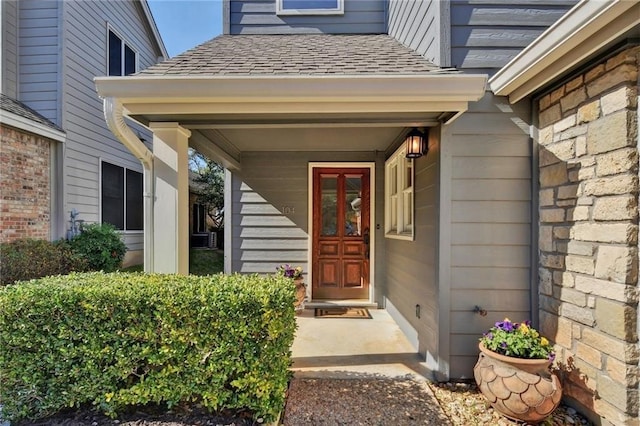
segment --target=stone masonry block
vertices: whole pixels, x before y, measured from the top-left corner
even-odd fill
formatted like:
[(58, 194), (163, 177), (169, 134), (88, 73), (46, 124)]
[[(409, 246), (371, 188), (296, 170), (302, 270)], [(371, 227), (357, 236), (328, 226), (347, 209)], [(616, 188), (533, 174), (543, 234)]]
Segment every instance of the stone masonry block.
[(558, 255), (553, 255), (541, 253), (540, 258), (540, 265), (546, 267), (554, 269), (564, 269), (564, 256)]
[(591, 346), (594, 347), (600, 348), (602, 352), (622, 362), (629, 364), (637, 363), (640, 356), (637, 345), (625, 342), (596, 330), (588, 328), (584, 328), (581, 337), (582, 342)]
[(602, 368), (602, 353), (595, 348), (578, 341), (576, 344), (576, 356), (591, 365), (598, 369)]
[(635, 172), (638, 168), (638, 152), (636, 148), (624, 148), (596, 156), (596, 172), (598, 177), (600, 177), (627, 172)]
[(585, 87), (581, 87), (567, 94), (560, 100), (562, 112), (566, 114), (567, 112), (572, 110), (582, 103), (587, 99), (587, 96)]
[(636, 330), (637, 324), (637, 310), (629, 305), (615, 301), (610, 300), (603, 298), (599, 298), (596, 302), (595, 315), (596, 321), (600, 330), (612, 336), (622, 340), (632, 342), (637, 340), (637, 334)]
[(631, 303), (637, 296), (637, 292), (632, 287), (622, 284), (609, 281), (581, 275), (577, 275), (575, 278), (575, 286), (576, 290), (581, 291), (587, 294), (591, 294), (605, 298), (622, 302), (627, 302)]
[(553, 206), (554, 204), (554, 189), (550, 188), (548, 189), (543, 189), (539, 191), (539, 202), (540, 206), (546, 207), (549, 206)]
[(594, 263), (594, 259), (587, 257), (578, 256), (572, 255), (568, 255), (565, 259), (566, 270), (570, 271), (589, 275), (593, 275), (595, 267)]
[(618, 85), (625, 83), (632, 83), (637, 84), (638, 74), (638, 68), (633, 64), (623, 64), (607, 72), (596, 79), (587, 84), (587, 93), (590, 98), (594, 97)]
[(550, 95), (546, 95), (542, 97), (539, 102), (539, 110), (542, 111), (548, 108), (551, 104), (550, 99)]
[[(561, 142), (550, 144), (545, 147), (549, 154), (552, 154), (556, 159), (555, 163), (559, 160), (564, 161), (568, 161), (575, 158), (575, 139), (569, 139)], [(551, 165), (551, 162), (547, 163)], [(542, 163), (539, 165), (543, 165)]]
[(638, 385), (640, 372), (637, 366), (631, 366), (618, 360), (613, 357), (607, 357), (606, 362), (606, 368), (605, 370), (609, 376), (615, 381), (630, 387), (635, 387)]
[(624, 194), (633, 193), (637, 193), (638, 189), (638, 178), (636, 175), (628, 174), (592, 179), (589, 180), (584, 183), (584, 195), (594, 195), (599, 196)]
[(580, 221), (585, 221), (589, 220), (590, 216), (590, 208), (587, 206), (576, 206), (570, 214), (568, 214), (567, 220)]
[(631, 402), (638, 397), (637, 391), (629, 389), (625, 386), (615, 382), (610, 378), (603, 374), (598, 377), (598, 383), (597, 390), (600, 398), (608, 402), (617, 408), (625, 412), (631, 410), (631, 405), (636, 404), (634, 409), (635, 413), (629, 413), (632, 414), (637, 414), (637, 401)]
[(553, 138), (554, 134), (553, 131), (553, 126), (546, 126), (548, 127), (540, 128), (540, 129), (538, 133), (538, 142), (541, 146), (545, 146), (551, 143), (553, 143)]
[(565, 210), (557, 208), (542, 208), (539, 213), (540, 217), (540, 223), (555, 223), (564, 222), (565, 218)]
[(634, 220), (638, 217), (637, 198), (633, 195), (621, 195), (623, 196), (607, 197), (602, 197), (597, 199), (593, 210), (593, 219), (597, 221), (611, 221)]
[(610, 246), (603, 245), (598, 248), (598, 252), (596, 260), (595, 276), (598, 278), (613, 281), (619, 283), (633, 283), (637, 281), (638, 275), (638, 262), (637, 249), (632, 247)]
[(587, 243), (575, 241), (569, 241), (568, 246), (568, 253), (571, 254), (583, 256), (592, 256), (595, 251), (595, 245), (592, 243)]
[(628, 87), (622, 87), (612, 92), (607, 94), (601, 98), (601, 106), (603, 115), (608, 115), (612, 113), (629, 107), (630, 103), (631, 95), (631, 89)]
[(540, 250), (549, 252), (554, 250), (553, 239), (553, 230), (552, 226), (539, 226), (539, 248)]
[(576, 115), (572, 114), (555, 123), (553, 126), (553, 129), (554, 133), (558, 133), (568, 129), (576, 125)]
[(595, 79), (605, 73), (605, 64), (600, 64), (587, 71), (584, 77), (585, 84)]
[(579, 307), (586, 307), (586, 295), (583, 293), (570, 288), (565, 288), (557, 286), (553, 289), (553, 293), (554, 298), (560, 300), (565, 304), (570, 304)]
[(555, 343), (560, 345), (566, 348), (571, 349), (572, 345), (572, 322), (565, 318), (559, 317), (557, 320), (557, 329), (555, 335), (552, 335), (552, 339)]
[(559, 239), (569, 239), (570, 235), (570, 228), (565, 226), (555, 226), (553, 231), (554, 237), (554, 238)]
[(562, 303), (559, 310), (561, 316), (566, 317), (566, 318), (591, 327), (595, 325), (595, 319), (593, 315), (593, 310), (588, 308), (583, 307), (579, 307), (568, 303)]
[(544, 188), (556, 186), (566, 183), (568, 180), (567, 167), (565, 163), (556, 163), (558, 164), (551, 165), (544, 167), (540, 168), (540, 172), (539, 177), (541, 187)]
[(541, 128), (551, 125), (559, 121), (562, 117), (560, 106), (560, 104), (558, 103), (541, 112), (539, 116), (539, 124)]
[(612, 151), (616, 149), (634, 145), (634, 141), (627, 136), (628, 115), (626, 109), (601, 118), (589, 124), (587, 135), (587, 150), (589, 154), (597, 154)]
[(590, 206), (594, 204), (594, 200), (593, 197), (579, 197), (577, 201), (577, 205), (582, 206)]
[(559, 199), (572, 199), (577, 198), (578, 189), (578, 185), (577, 184), (573, 184), (571, 185), (565, 185), (561, 186), (558, 188), (557, 197)]
[(599, 99), (594, 101), (586, 104), (582, 106), (578, 109), (577, 116), (577, 120), (578, 124), (591, 122), (599, 118), (601, 109)]
[(612, 224), (578, 223), (571, 228), (570, 234), (573, 239), (580, 241), (589, 241), (609, 243), (634, 244), (637, 242), (637, 226), (629, 223)]
[(573, 91), (578, 88), (584, 85), (584, 77), (581, 75), (566, 83), (565, 88), (566, 91), (569, 92)]
[(639, 49), (637, 47), (625, 50), (610, 58), (606, 62), (606, 70), (610, 70), (615, 68), (624, 63), (629, 63), (634, 64), (637, 60), (637, 56), (639, 53)]
[(539, 290), (541, 294), (552, 295), (552, 274), (550, 270), (545, 268), (539, 268)]
[(555, 90), (550, 93), (550, 101), (552, 104), (558, 102), (565, 94), (565, 86), (562, 86)]
[(545, 147), (541, 147), (539, 151), (539, 167), (543, 167), (554, 164), (558, 163), (561, 161), (554, 153), (550, 151)]
[(597, 412), (601, 422), (601, 426), (637, 426), (638, 422), (636, 416), (630, 416), (623, 411), (615, 407), (602, 398), (596, 398), (591, 404), (586, 406), (592, 407), (593, 411)]

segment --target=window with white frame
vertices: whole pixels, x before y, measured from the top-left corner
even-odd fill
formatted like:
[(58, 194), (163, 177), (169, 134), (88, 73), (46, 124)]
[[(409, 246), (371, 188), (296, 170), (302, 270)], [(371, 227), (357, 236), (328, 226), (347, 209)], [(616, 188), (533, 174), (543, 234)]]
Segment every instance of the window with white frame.
[(142, 173), (109, 163), (103, 161), (101, 165), (101, 204), (102, 222), (111, 224), (120, 230), (138, 231), (143, 229), (143, 184)]
[(108, 76), (125, 76), (135, 73), (137, 68), (137, 53), (119, 36), (113, 30), (109, 29), (108, 32)]
[(340, 15), (344, 14), (344, 0), (276, 0), (277, 15)]
[(413, 160), (405, 158), (406, 150), (404, 144), (385, 162), (385, 236), (389, 238), (412, 240), (414, 239), (414, 179)]

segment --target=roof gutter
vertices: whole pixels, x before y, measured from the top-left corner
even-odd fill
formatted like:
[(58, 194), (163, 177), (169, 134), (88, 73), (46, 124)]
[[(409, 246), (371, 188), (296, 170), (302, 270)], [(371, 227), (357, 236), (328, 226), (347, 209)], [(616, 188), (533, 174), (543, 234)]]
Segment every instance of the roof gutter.
[(104, 99), (104, 109), (105, 119), (109, 128), (117, 138), (121, 142), (138, 158), (142, 165), (144, 170), (143, 192), (144, 224), (144, 266), (145, 272), (150, 272), (154, 271), (153, 259), (154, 259), (153, 252), (154, 243), (153, 238), (153, 202), (154, 186), (153, 167), (154, 157), (152, 153), (136, 135), (126, 123), (124, 119), (123, 106), (116, 98), (108, 97)]

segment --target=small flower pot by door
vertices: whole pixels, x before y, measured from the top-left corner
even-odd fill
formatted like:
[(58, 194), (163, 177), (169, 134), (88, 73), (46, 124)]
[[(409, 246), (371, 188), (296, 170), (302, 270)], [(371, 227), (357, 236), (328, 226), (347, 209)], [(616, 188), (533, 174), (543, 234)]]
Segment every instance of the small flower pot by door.
[(296, 300), (294, 304), (296, 314), (300, 314), (304, 309), (304, 303), (306, 296), (306, 286), (303, 281), (303, 278), (295, 278), (294, 281), (296, 288)]
[(562, 388), (557, 376), (549, 371), (550, 361), (543, 359), (521, 359), (498, 354), (487, 349), (480, 343), (480, 352), (478, 361), (474, 368), (474, 376), (480, 390), (494, 408), (508, 418), (531, 423), (539, 423), (551, 414), (559, 405), (562, 395)]

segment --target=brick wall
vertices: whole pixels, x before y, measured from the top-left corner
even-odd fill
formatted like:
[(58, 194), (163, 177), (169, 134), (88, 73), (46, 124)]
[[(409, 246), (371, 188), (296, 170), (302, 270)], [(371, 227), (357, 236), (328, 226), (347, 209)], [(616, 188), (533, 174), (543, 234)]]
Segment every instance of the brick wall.
[(1, 125), (0, 133), (0, 242), (7, 242), (22, 238), (50, 239), (50, 146), (52, 142), (48, 139), (24, 132), (11, 127)]
[(640, 47), (633, 47), (592, 66), (539, 100), (539, 273), (540, 315), (541, 331), (555, 341), (563, 373), (565, 394), (600, 423), (618, 425), (637, 424), (638, 408), (638, 285), (638, 65), (640, 61)]

